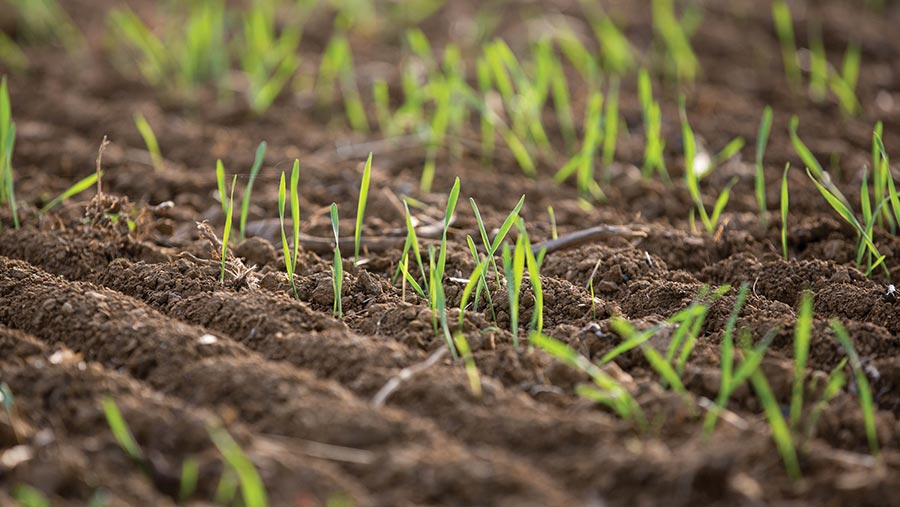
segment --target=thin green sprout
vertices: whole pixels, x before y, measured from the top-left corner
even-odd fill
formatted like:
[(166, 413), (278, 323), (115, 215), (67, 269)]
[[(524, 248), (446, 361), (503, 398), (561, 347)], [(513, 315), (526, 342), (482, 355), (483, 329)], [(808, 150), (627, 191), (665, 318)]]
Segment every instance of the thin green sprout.
[(140, 464), (145, 464), (145, 457), (140, 447), (134, 438), (125, 421), (116, 403), (110, 397), (105, 397), (102, 402), (104, 413), (108, 424), (116, 440), (120, 446), (133, 461)]
[(220, 283), (224, 285), (227, 256), (227, 250), (232, 228), (234, 205), (234, 191), (237, 180), (237, 175), (234, 175), (232, 180), (230, 196), (228, 200), (228, 210), (225, 216), (225, 225), (223, 231), (223, 235), (221, 255), (221, 262)]
[(14, 189), (14, 176), (12, 164), (12, 157), (14, 149), (16, 134), (16, 126), (12, 119), (6, 75), (0, 81), (0, 203), (6, 202), (10, 208), (15, 228), (18, 229), (20, 225)]
[(209, 433), (213, 442), (228, 464), (237, 476), (240, 483), (244, 506), (249, 507), (266, 507), (268, 503), (264, 485), (254, 465), (237, 443), (224, 428), (210, 428)]
[(258, 145), (255, 157), (249, 176), (248, 182), (243, 194), (241, 206), (239, 227), (240, 241), (246, 239), (246, 226), (251, 200), (252, 188), (263, 163), (267, 145), (265, 140)]
[(339, 318), (343, 318), (342, 303), (343, 262), (340, 250), (339, 233), (339, 224), (338, 209), (336, 204), (332, 203), (330, 209), (331, 223), (335, 241), (334, 258), (333, 268), (332, 266), (334, 300), (333, 307), (333, 314)]
[(609, 407), (625, 420), (633, 422), (640, 428), (645, 428), (647, 423), (646, 418), (638, 403), (625, 388), (614, 379), (605, 373), (597, 366), (562, 342), (548, 336), (538, 333), (531, 333), (530, 338), (532, 344), (571, 367), (584, 372), (588, 374), (596, 387), (581, 386), (575, 390), (578, 395), (594, 400)]
[(361, 182), (359, 199), (358, 203), (356, 223), (354, 239), (354, 264), (358, 266), (359, 262), (360, 243), (363, 220), (368, 196), (371, 173), (373, 154), (370, 153), (366, 162)]
[(755, 191), (760, 213), (760, 220), (764, 229), (767, 225), (768, 219), (766, 200), (766, 195), (764, 165), (763, 161), (771, 130), (773, 115), (772, 109), (769, 105), (765, 107), (760, 124), (757, 137), (755, 164), (756, 171), (755, 176)]
[(772, 14), (776, 31), (781, 47), (782, 59), (786, 77), (790, 86), (796, 91), (800, 90), (802, 79), (801, 72), (797, 56), (797, 50), (794, 33), (793, 22), (789, 6), (785, 0), (774, 0), (772, 6)]
[(186, 503), (193, 497), (196, 491), (199, 477), (199, 464), (195, 459), (188, 457), (182, 463), (181, 476), (179, 488), (178, 499), (179, 503)]
[(788, 260), (787, 227), (788, 212), (789, 208), (789, 198), (788, 181), (787, 177), (790, 166), (790, 163), (787, 163), (783, 172), (780, 195), (781, 227), (781, 243), (783, 256), (784, 260)]
[(790, 426), (795, 429), (799, 423), (802, 412), (806, 373), (806, 368), (812, 328), (813, 304), (812, 292), (804, 290), (801, 296), (794, 333), (794, 372), (791, 395), (790, 410)]
[(150, 155), (154, 170), (158, 172), (164, 170), (164, 163), (157, 139), (152, 128), (144, 116), (144, 115), (138, 112), (134, 116), (135, 125), (143, 139)]
[(715, 404), (715, 408), (708, 413), (704, 423), (704, 431), (708, 434), (714, 430), (719, 414), (725, 407), (732, 391), (736, 387), (733, 374), (734, 370), (734, 332), (739, 314), (747, 297), (749, 289), (748, 284), (744, 283), (740, 287), (735, 304), (727, 322), (722, 335), (720, 368), (721, 372), (721, 379), (719, 391)]
[(796, 450), (793, 444), (790, 429), (782, 413), (781, 408), (773, 393), (769, 384), (761, 370), (757, 369), (750, 376), (751, 382), (768, 420), (773, 439), (785, 465), (788, 475), (795, 480), (801, 478), (801, 472)]
[(468, 342), (462, 333), (457, 333), (454, 337), (454, 342), (464, 363), (467, 376), (469, 381), (470, 389), (474, 397), (478, 399), (482, 398), (482, 386), (479, 373), (472, 353)]
[(865, 430), (868, 442), (872, 455), (877, 457), (879, 453), (879, 447), (875, 416), (877, 411), (865, 369), (847, 331), (838, 319), (831, 319), (830, 324), (835, 336), (845, 350), (854, 375), (864, 421)]
[(42, 216), (62, 202), (92, 187), (98, 180), (98, 175), (96, 172), (80, 180), (44, 206), (39, 210), (38, 215)]

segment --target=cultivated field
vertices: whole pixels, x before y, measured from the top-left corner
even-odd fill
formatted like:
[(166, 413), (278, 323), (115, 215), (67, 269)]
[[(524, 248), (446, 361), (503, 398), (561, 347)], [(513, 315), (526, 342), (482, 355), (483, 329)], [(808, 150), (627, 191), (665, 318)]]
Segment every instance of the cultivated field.
[(191, 0), (0, 0), (0, 262), (0, 506), (495, 506), (900, 505), (900, 293), (900, 195), (896, 191), (900, 142), (900, 5), (890, 0), (639, 0)]

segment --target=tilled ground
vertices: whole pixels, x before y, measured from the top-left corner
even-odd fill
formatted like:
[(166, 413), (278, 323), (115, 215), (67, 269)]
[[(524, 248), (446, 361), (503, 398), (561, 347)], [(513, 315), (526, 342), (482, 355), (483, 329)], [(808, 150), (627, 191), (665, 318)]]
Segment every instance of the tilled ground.
[[(790, 261), (780, 258), (780, 219), (773, 214), (764, 228), (755, 214), (752, 165), (737, 158), (720, 168), (703, 183), (712, 192), (738, 177), (723, 229), (713, 235), (690, 233), (687, 220), (692, 201), (683, 185), (641, 179), (640, 110), (631, 84), (623, 83), (622, 109), (627, 124), (604, 204), (585, 211), (573, 186), (550, 184), (550, 166), (534, 181), (523, 176), (507, 152), (490, 168), (482, 168), (477, 153), (440, 160), (434, 195), (416, 193), (424, 151), (391, 147), (377, 153), (365, 229), (367, 263), (358, 268), (345, 260), (344, 319), (332, 317), (330, 254), (312, 246), (299, 255), (296, 301), (283, 271), (275, 219), (277, 178), (295, 157), (301, 159), (302, 232), (323, 239), (330, 233), (326, 205), (338, 202), (350, 238), (362, 157), (344, 158), (334, 145), (366, 141), (302, 100), (284, 96), (263, 119), (221, 104), (184, 112), (149, 89), (124, 79), (106, 63), (98, 41), (110, 1), (64, 3), (97, 47), (75, 58), (47, 48), (30, 48), (31, 70), (9, 78), (19, 135), (14, 160), (24, 226), (14, 231), (7, 209), (0, 212), (0, 379), (15, 396), (12, 412), (0, 416), (0, 505), (24, 482), (43, 490), (56, 505), (83, 505), (102, 490), (108, 505), (177, 505), (182, 463), (189, 457), (200, 465), (195, 505), (213, 501), (224, 468), (207, 430), (224, 425), (258, 467), (273, 505), (441, 506), (710, 505), (900, 505), (900, 317), (883, 275), (867, 278), (853, 266), (856, 238), (799, 170), (791, 172)], [(547, 255), (542, 270), (546, 332), (595, 360), (620, 343), (608, 320), (620, 315), (643, 327), (657, 323), (690, 304), (702, 286), (749, 283), (753, 289), (737, 323), (756, 338), (775, 333), (762, 368), (782, 404), (791, 396), (794, 315), (802, 289), (813, 290), (815, 319), (809, 362), (809, 400), (817, 398), (827, 374), (845, 355), (827, 327), (830, 317), (841, 318), (866, 364), (877, 406), (877, 425), (882, 454), (870, 457), (858, 399), (851, 384), (825, 410), (814, 437), (797, 439), (803, 479), (792, 482), (785, 472), (758, 402), (747, 385), (733, 393), (727, 416), (710, 437), (702, 432), (702, 398), (715, 399), (720, 381), (719, 341), (737, 295), (734, 289), (713, 304), (683, 379), (691, 395), (687, 401), (664, 389), (639, 352), (624, 353), (608, 371), (632, 392), (651, 421), (644, 433), (574, 393), (574, 386), (587, 379), (535, 349), (514, 349), (504, 288), (491, 287), (498, 314), (466, 312), (464, 328), (483, 382), (483, 397), (473, 397), (464, 368), (441, 353), (427, 302), (390, 284), (402, 246), (403, 216), (396, 195), (413, 194), (431, 208), (417, 218), (438, 222), (454, 176), (462, 180), (462, 196), (476, 199), (489, 229), (497, 227), (522, 194), (526, 194), (525, 218), (534, 242), (551, 236), (545, 208), (554, 206), (562, 235), (599, 224), (624, 225), (642, 236), (614, 235)], [(900, 17), (900, 9), (890, 6), (881, 18), (834, 0), (799, 10), (798, 25), (818, 14), (830, 49), (840, 52), (849, 33), (862, 43), (861, 119), (844, 118), (834, 104), (814, 105), (787, 92), (768, 9), (754, 9), (755, 2), (710, 3), (694, 42), (705, 72), (688, 97), (692, 125), (712, 150), (739, 134), (753, 141), (763, 105), (772, 104), (777, 116), (767, 159), (769, 209), (776, 209), (783, 162), (796, 161), (787, 136), (788, 117), (799, 113), (803, 138), (822, 159), (840, 153), (840, 186), (854, 196), (869, 152), (873, 119), (884, 120), (887, 150), (900, 146), (900, 105), (900, 93), (900, 41), (883, 36)], [(218, 232), (224, 224), (212, 169), (217, 157), (234, 173), (248, 168), (257, 142), (270, 144), (249, 217), (255, 235), (233, 251), (256, 271), (222, 285), (208, 243), (197, 235), (196, 221), (205, 220)], [(92, 170), (99, 139), (106, 133), (114, 140), (104, 158), (106, 196), (129, 199), (144, 211), (135, 232), (82, 221), (90, 193), (40, 219), (34, 210)], [(463, 198), (450, 234), (449, 277), (466, 278), (474, 267), (464, 236), (478, 236), (475, 219)], [(129, 460), (109, 430), (100, 401), (113, 397), (148, 459), (143, 467)], [(138, 109), (157, 127), (168, 168), (154, 173), (131, 121)], [(662, 91), (668, 163), (676, 175), (680, 159), (675, 93), (657, 84)], [(611, 2), (637, 41), (652, 34), (646, 13), (628, 2)], [(879, 230), (875, 238), (895, 279), (900, 269), (900, 239)], [(361, 61), (388, 62), (397, 49), (381, 41), (358, 41)], [(523, 39), (522, 20), (514, 15), (499, 28), (513, 47)], [(479, 2), (450, 2), (436, 17), (471, 16)], [(449, 28), (430, 20), (423, 27), (437, 45), (451, 34)], [(328, 35), (311, 29), (306, 50), (313, 61)], [(547, 2), (548, 11), (577, 17), (577, 2)], [(534, 304), (526, 283), (520, 322), (529, 322)], [(458, 306), (462, 285), (451, 280), (446, 288), (450, 306)], [(152, 10), (154, 2), (132, 2), (139, 11)], [(385, 400), (383, 388), (403, 378)], [(594, 300), (586, 286), (594, 274)]]

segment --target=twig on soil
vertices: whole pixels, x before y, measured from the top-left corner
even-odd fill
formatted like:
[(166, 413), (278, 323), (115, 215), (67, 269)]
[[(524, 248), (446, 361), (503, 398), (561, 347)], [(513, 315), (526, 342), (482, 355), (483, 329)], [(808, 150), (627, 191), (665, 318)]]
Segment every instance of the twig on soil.
[(438, 363), (446, 354), (449, 349), (445, 345), (432, 354), (423, 362), (405, 368), (399, 372), (399, 374), (391, 378), (376, 394), (373, 398), (372, 403), (374, 407), (379, 408), (383, 407), (386, 401), (400, 386), (404, 381), (409, 379), (415, 375), (424, 371)]
[(286, 453), (293, 458), (295, 449), (284, 450), (285, 444), (292, 447), (299, 447), (299, 452), (308, 457), (362, 465), (369, 465), (375, 461), (375, 455), (370, 451), (334, 445), (313, 441), (272, 434), (262, 434), (255, 437), (254, 446), (257, 450), (270, 454)]
[(102, 194), (102, 157), (105, 150), (110, 143), (106, 135), (104, 135), (99, 148), (97, 157), (96, 162), (97, 186), (97, 194), (98, 196)]
[(590, 228), (581, 230), (558, 238), (554, 240), (549, 240), (532, 245), (532, 250), (536, 254), (542, 250), (545, 250), (547, 254), (557, 251), (573, 248), (595, 241), (606, 238), (617, 236), (632, 238), (642, 238), (647, 236), (646, 231), (634, 229), (626, 226), (604, 225), (600, 225)]
[[(225, 270), (233, 277), (233, 288), (238, 289), (245, 287), (256, 289), (259, 285), (259, 275), (255, 272), (256, 266), (247, 267), (240, 258), (235, 257), (232, 255), (226, 255)], [(207, 240), (210, 244), (212, 248), (211, 253), (214, 259), (212, 260), (198, 258), (187, 252), (183, 252), (178, 256), (190, 259), (194, 263), (218, 266), (221, 261), (220, 254), (222, 250), (222, 243), (208, 224), (205, 222), (197, 222), (197, 226), (200, 236)]]

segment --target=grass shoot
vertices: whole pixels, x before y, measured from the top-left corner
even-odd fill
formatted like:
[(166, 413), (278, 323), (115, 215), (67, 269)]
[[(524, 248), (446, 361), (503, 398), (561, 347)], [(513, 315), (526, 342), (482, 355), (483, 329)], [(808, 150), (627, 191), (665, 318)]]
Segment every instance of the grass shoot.
[(802, 77), (799, 62), (797, 56), (797, 48), (795, 39), (792, 15), (786, 0), (774, 0), (772, 4), (772, 14), (776, 32), (781, 47), (782, 59), (786, 77), (789, 84), (795, 91), (800, 90), (802, 82)]
[(241, 206), (239, 227), (240, 241), (246, 239), (246, 225), (250, 207), (252, 190), (255, 181), (262, 166), (267, 146), (266, 142), (262, 141), (258, 146), (253, 164), (250, 171), (247, 185), (243, 194)]
[(237, 180), (237, 175), (234, 175), (231, 186), (230, 196), (228, 200), (228, 208), (225, 217), (225, 223), (223, 233), (221, 256), (221, 260), (220, 283), (224, 285), (227, 257), (228, 245), (232, 229), (234, 206), (234, 191)]
[(38, 215), (42, 216), (44, 215), (59, 204), (68, 199), (85, 191), (95, 185), (102, 173), (99, 175), (95, 172), (77, 182), (46, 204), (39, 210)]
[(299, 295), (297, 290), (294, 276), (296, 264), (299, 242), (299, 201), (298, 194), (299, 172), (299, 160), (296, 159), (292, 170), (291, 180), (290, 197), (292, 218), (293, 234), (293, 249), (288, 241), (285, 229), (284, 220), (284, 216), (286, 197), (286, 185), (284, 172), (282, 173), (279, 186), (278, 200), (279, 216), (281, 231), (282, 247), (287, 275), (291, 285), (294, 297), (299, 300)]
[(879, 447), (875, 416), (876, 410), (874, 400), (865, 369), (860, 358), (846, 329), (839, 320), (833, 318), (830, 322), (833, 333), (846, 352), (855, 380), (863, 416), (866, 435), (871, 452), (876, 457), (879, 453)]
[(330, 215), (335, 244), (334, 253), (334, 260), (332, 270), (334, 300), (333, 305), (333, 314), (339, 318), (343, 318), (342, 301), (343, 264), (340, 250), (338, 209), (336, 204), (332, 203), (330, 209)]
[(593, 382), (594, 386), (580, 386), (576, 389), (576, 393), (609, 407), (625, 420), (635, 423), (640, 428), (646, 427), (647, 421), (645, 416), (638, 403), (626, 389), (614, 379), (602, 371), (599, 367), (564, 343), (560, 341), (540, 333), (532, 333), (530, 337), (531, 343), (551, 356), (573, 368), (581, 371), (589, 375)]
[(770, 106), (765, 107), (760, 124), (757, 137), (755, 164), (756, 169), (755, 178), (755, 191), (760, 213), (760, 221), (765, 229), (768, 219), (766, 197), (764, 165), (763, 161), (771, 129), (773, 113)]
[(787, 224), (789, 207), (789, 195), (787, 175), (790, 168), (790, 163), (786, 163), (782, 178), (780, 194), (781, 231), (781, 243), (783, 256), (784, 260), (788, 260)]
[(370, 153), (364, 168), (360, 189), (357, 211), (356, 224), (354, 238), (354, 264), (359, 266), (359, 260), (361, 233), (365, 210), (368, 197), (371, 173), (373, 154)]
[(0, 204), (5, 203), (10, 207), (15, 229), (19, 228), (18, 208), (15, 197), (14, 186), (14, 176), (12, 164), (12, 157), (14, 149), (16, 134), (16, 124), (12, 121), (11, 108), (6, 75), (0, 81)]
[(808, 358), (812, 327), (813, 305), (812, 293), (805, 289), (801, 296), (794, 332), (794, 373), (791, 393), (790, 412), (790, 425), (793, 429), (798, 426), (802, 412), (805, 386), (807, 358)]
[(142, 113), (138, 112), (134, 116), (135, 125), (143, 139), (151, 157), (152, 165), (155, 171), (162, 171), (164, 168), (164, 160), (162, 156), (156, 136), (151, 126)]
[(226, 462), (238, 477), (242, 493), (243, 503), (246, 507), (265, 507), (269, 504), (263, 483), (254, 465), (230, 434), (224, 428), (210, 428), (209, 433), (212, 441), (222, 455)]

